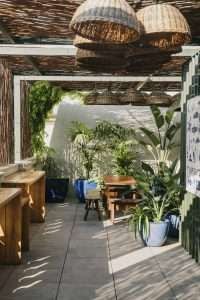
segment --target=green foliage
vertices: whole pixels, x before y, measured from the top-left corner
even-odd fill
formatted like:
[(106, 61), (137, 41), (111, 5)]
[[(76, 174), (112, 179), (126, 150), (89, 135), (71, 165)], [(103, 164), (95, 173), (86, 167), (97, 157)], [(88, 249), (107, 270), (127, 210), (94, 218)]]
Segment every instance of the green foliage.
[(89, 179), (95, 163), (96, 157), (97, 152), (100, 151), (100, 146), (99, 142), (96, 138), (95, 133), (95, 129), (92, 129), (88, 127), (84, 124), (80, 122), (72, 122), (72, 126), (70, 131), (71, 135), (71, 139), (74, 144), (76, 150), (81, 156), (82, 163), (85, 170), (85, 173), (86, 179)]
[(52, 86), (49, 82), (43, 81), (40, 81), (33, 83), (30, 89), (29, 98), (29, 109), (31, 133), (31, 137), (32, 149), (34, 154), (45, 151), (44, 136), (45, 122), (48, 117), (49, 112), (50, 113), (54, 106), (56, 104), (60, 101), (63, 93), (61, 89), (57, 87)]
[(160, 109), (156, 106), (152, 106), (151, 109), (152, 115), (154, 119), (156, 127), (156, 131), (155, 132), (145, 127), (141, 127), (140, 129), (144, 137), (144, 138), (139, 137), (137, 138), (140, 144), (151, 154), (157, 165), (157, 168), (159, 168), (161, 162), (167, 162), (172, 149), (174, 149), (178, 146), (175, 142), (175, 137), (180, 129), (180, 123), (174, 123), (174, 110), (170, 109), (165, 113), (162, 113)]
[(117, 174), (127, 176), (132, 175), (134, 166), (134, 163), (137, 158), (137, 154), (135, 151), (134, 146), (135, 148), (135, 143), (132, 141), (124, 141), (116, 145), (113, 151), (114, 169)]
[[(94, 167), (100, 167), (102, 160), (110, 158), (108, 168), (110, 173), (114, 172), (120, 175), (131, 175), (133, 171), (133, 163), (137, 156), (136, 154), (135, 147), (136, 142), (133, 137), (133, 130), (123, 127), (118, 124), (111, 123), (107, 121), (103, 121), (98, 123), (94, 129), (89, 128), (84, 124), (80, 122), (72, 122), (71, 133), (71, 139), (76, 147), (77, 153), (80, 153), (82, 157), (83, 165), (85, 169), (86, 177), (89, 178)], [(112, 163), (112, 168), (111, 165), (111, 161)]]
[(38, 168), (46, 172), (46, 176), (52, 178), (61, 178), (63, 174), (63, 170), (62, 170), (61, 166), (59, 166), (58, 162), (55, 157), (55, 153), (56, 154), (54, 149), (49, 147), (45, 147), (45, 151), (44, 151), (36, 156), (36, 168)]

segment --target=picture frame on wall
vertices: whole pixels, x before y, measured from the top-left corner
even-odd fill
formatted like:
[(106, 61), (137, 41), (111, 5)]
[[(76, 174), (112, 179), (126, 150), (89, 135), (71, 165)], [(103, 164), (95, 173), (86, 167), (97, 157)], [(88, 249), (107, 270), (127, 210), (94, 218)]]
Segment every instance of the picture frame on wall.
[(187, 101), (186, 124), (186, 190), (191, 193), (199, 197), (200, 197), (200, 96), (197, 96)]

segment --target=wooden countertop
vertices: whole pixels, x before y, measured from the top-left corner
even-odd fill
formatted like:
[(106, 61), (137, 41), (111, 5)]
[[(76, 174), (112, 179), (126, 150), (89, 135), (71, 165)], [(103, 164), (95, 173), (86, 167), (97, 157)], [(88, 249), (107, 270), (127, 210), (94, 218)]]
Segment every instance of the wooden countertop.
[(16, 197), (21, 194), (21, 189), (17, 188), (0, 188), (0, 208), (4, 206), (9, 202)]
[(19, 171), (15, 173), (4, 178), (3, 177), (2, 183), (9, 184), (28, 184), (30, 185), (34, 183), (46, 174), (45, 173), (44, 171), (40, 171), (30, 170), (28, 171)]

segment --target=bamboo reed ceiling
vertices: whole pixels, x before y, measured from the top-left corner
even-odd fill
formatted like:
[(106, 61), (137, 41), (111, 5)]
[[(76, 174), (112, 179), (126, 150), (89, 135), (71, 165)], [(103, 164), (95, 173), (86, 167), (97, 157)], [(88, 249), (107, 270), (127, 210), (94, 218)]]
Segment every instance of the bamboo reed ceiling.
[[(76, 9), (84, 0), (4, 0), (0, 2), (0, 43), (10, 43), (11, 39), (15, 43), (32, 43), (71, 44), (74, 37), (73, 33), (69, 30), (69, 23)], [(5, 57), (14, 74), (36, 74), (36, 68), (32, 67), (35, 65), (42, 75), (88, 75), (95, 74), (95, 72), (87, 71), (81, 69), (75, 65), (75, 58), (66, 56), (42, 57), (31, 57), (31, 62), (21, 55), (16, 57)], [(153, 59), (147, 59), (144, 64), (143, 58), (133, 59), (130, 65), (127, 69), (117, 73), (111, 73), (114, 75), (127, 75), (140, 76), (152, 74), (163, 76), (168, 76), (181, 75), (182, 68), (185, 58), (180, 57), (163, 59), (158, 55)], [(169, 3), (178, 7), (186, 17), (191, 27), (192, 34), (194, 40), (200, 38), (200, 1), (196, 0), (161, 1), (161, 3)], [(152, 0), (130, 0), (129, 3), (134, 7), (136, 11), (143, 7), (152, 4)], [(180, 83), (163, 83), (162, 86), (164, 86), (169, 90), (180, 89)], [(66, 83), (67, 89), (71, 89), (69, 83)], [(76, 85), (79, 90), (84, 86), (80, 83), (80, 88)], [(149, 86), (154, 85), (154, 83), (148, 83)], [(93, 84), (90, 84), (90, 89), (92, 89)]]
[[(29, 38), (34, 38), (38, 39), (43, 38), (54, 38), (59, 40), (63, 38), (68, 39), (73, 38), (73, 35), (68, 26), (71, 19), (76, 9), (84, 0), (16, 0), (2, 0), (0, 3), (0, 16), (1, 20), (6, 26), (14, 38), (24, 39)], [(159, 3), (169, 3), (178, 7), (187, 18), (192, 30), (193, 35), (200, 35), (200, 30), (198, 22), (200, 16), (199, 7), (200, 9), (200, 4), (198, 0), (188, 0), (166, 1), (160, 0)], [(129, 3), (137, 10), (148, 5), (152, 4), (153, 0), (130, 0)]]

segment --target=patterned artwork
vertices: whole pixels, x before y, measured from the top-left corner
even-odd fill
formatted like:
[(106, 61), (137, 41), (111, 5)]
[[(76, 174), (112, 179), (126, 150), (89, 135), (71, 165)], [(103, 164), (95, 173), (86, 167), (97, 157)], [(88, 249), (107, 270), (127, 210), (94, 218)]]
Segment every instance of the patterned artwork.
[(186, 146), (186, 190), (200, 197), (200, 96), (198, 96), (188, 101), (187, 106), (187, 125)]

